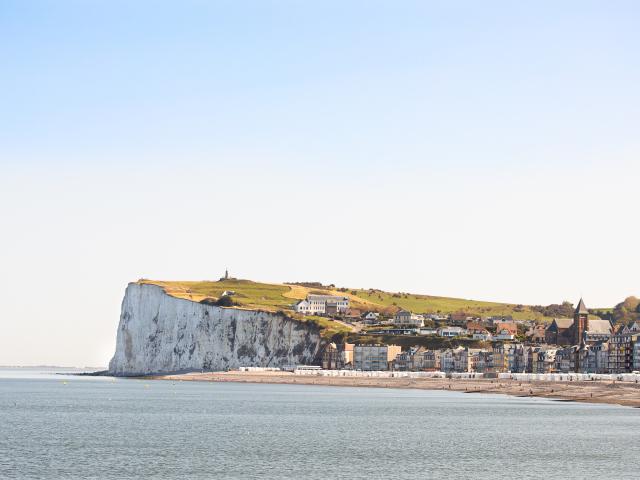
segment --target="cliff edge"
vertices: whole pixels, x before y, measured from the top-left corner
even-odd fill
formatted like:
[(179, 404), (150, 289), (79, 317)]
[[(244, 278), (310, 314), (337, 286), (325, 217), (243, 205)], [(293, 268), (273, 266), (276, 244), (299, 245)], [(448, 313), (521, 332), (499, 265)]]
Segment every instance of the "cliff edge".
[(128, 376), (201, 370), (216, 371), (243, 366), (277, 367), (311, 363), (317, 358), (321, 342), (321, 336), (317, 326), (292, 319), (283, 314), (207, 305), (168, 295), (162, 287), (150, 284), (130, 283), (126, 289), (118, 328), (115, 353), (109, 365), (109, 373), (118, 376)]

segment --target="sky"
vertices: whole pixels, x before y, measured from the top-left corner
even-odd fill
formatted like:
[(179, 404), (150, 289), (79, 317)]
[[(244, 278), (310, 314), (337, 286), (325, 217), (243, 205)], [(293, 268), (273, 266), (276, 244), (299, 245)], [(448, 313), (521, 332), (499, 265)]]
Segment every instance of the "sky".
[(138, 278), (216, 280), (228, 267), (232, 276), (270, 282), (301, 281), (528, 304), (576, 303), (581, 294), (589, 307), (611, 307), (630, 295), (640, 295), (639, 215), (640, 141), (640, 3), (633, 1), (401, 1), (118, 1), (2, 1), (0, 10), (0, 365), (106, 366), (113, 353), (122, 297), (127, 283)]

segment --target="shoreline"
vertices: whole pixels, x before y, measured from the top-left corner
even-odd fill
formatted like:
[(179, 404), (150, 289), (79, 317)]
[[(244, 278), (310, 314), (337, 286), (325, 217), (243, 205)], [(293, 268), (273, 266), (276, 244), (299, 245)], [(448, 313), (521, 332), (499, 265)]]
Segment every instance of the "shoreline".
[(640, 384), (628, 382), (604, 381), (583, 381), (561, 382), (531, 380), (523, 381), (507, 379), (423, 378), (334, 377), (310, 375), (296, 375), (290, 372), (249, 372), (231, 371), (227, 372), (193, 373), (143, 376), (138, 378), (154, 380), (249, 383), (334, 386), (346, 387), (391, 388), (429, 390), (447, 390), (465, 393), (484, 393), (499, 394), (523, 397), (536, 397), (575, 402), (609, 404), (640, 408)]

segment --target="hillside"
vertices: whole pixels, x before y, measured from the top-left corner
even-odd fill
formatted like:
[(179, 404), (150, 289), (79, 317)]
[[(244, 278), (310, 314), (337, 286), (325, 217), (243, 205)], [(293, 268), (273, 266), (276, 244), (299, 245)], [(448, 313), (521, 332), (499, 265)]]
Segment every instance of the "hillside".
[[(303, 299), (310, 293), (341, 295), (349, 297), (353, 308), (391, 313), (401, 308), (418, 313), (437, 313), (446, 314), (460, 312), (481, 316), (499, 316), (510, 315), (517, 319), (534, 319), (542, 321), (548, 320), (540, 312), (533, 310), (530, 306), (404, 293), (392, 293), (373, 289), (369, 290), (282, 284), (272, 284), (233, 279), (216, 281), (160, 281), (143, 279), (138, 282), (162, 286), (168, 294), (176, 297), (199, 301), (208, 298), (218, 298), (227, 290), (234, 291), (233, 301), (241, 308), (275, 311), (281, 310), (292, 313), (292, 304), (298, 300)], [(316, 322), (330, 322), (330, 325), (323, 325), (340, 331), (341, 324), (324, 319), (305, 317)]]

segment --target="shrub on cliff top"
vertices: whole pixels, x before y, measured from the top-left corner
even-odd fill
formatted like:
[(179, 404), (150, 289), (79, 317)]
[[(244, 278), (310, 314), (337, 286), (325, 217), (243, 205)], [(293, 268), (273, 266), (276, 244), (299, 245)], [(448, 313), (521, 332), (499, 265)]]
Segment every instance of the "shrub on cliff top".
[(225, 295), (217, 299), (208, 297), (201, 300), (200, 303), (208, 305), (220, 306), (225, 307), (229, 307), (234, 306), (234, 303), (230, 296)]
[(234, 305), (234, 303), (231, 297), (227, 295), (223, 295), (217, 300), (216, 305), (219, 306), (226, 307), (230, 307)]

